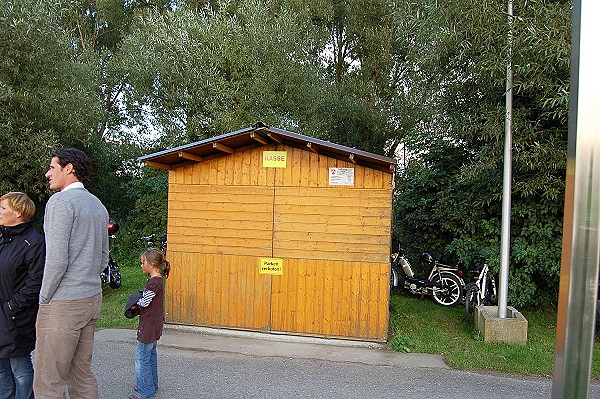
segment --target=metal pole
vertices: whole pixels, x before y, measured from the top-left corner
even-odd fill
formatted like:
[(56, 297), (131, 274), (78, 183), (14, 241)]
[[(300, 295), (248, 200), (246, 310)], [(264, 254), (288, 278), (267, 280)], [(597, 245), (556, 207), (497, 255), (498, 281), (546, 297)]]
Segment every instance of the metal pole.
[(598, 270), (600, 258), (600, 173), (600, 97), (600, 80), (598, 76), (600, 61), (597, 51), (597, 39), (600, 34), (600, 27), (597, 22), (600, 17), (600, 3), (594, 0), (574, 0), (573, 7), (572, 45), (568, 148), (562, 252), (554, 375), (553, 379), (552, 398), (589, 398), (598, 280)]
[(507, 314), (508, 281), (510, 250), (510, 227), (511, 205), (512, 171), (512, 112), (513, 90), (512, 46), (513, 3), (513, 0), (508, 0), (508, 19), (509, 23), (508, 44), (508, 53), (506, 83), (506, 107), (504, 157), (503, 187), (502, 208), (501, 247), (498, 300), (498, 318), (506, 318)]

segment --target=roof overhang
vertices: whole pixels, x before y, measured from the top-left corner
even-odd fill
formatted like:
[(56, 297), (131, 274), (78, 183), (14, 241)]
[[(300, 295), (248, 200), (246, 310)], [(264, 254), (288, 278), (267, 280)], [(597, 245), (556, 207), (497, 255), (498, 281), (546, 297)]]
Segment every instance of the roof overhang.
[(309, 151), (322, 155), (378, 170), (392, 173), (397, 163), (395, 159), (378, 155), (299, 134), (285, 130), (267, 126), (260, 122), (250, 127), (200, 141), (139, 157), (138, 160), (149, 166), (164, 169), (171, 169), (235, 153), (238, 150), (277, 143)]

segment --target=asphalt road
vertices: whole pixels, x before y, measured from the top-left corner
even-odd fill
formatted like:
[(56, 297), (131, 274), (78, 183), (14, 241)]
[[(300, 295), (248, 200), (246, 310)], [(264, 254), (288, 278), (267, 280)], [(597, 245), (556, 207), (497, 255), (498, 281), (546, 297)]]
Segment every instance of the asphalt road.
[[(521, 399), (550, 398), (552, 380), (545, 378), (532, 378), (484, 373), (457, 371), (448, 367), (438, 355), (392, 353), (382, 345), (342, 341), (207, 329), (179, 328), (168, 328), (159, 342), (158, 355), (160, 389), (155, 399), (188, 398), (403, 398), (442, 398), (446, 399), (509, 398)], [(134, 369), (135, 330), (97, 330), (94, 357), (94, 370), (99, 381), (101, 399), (128, 398), (133, 391)], [(593, 383), (590, 398), (600, 398), (600, 384)]]

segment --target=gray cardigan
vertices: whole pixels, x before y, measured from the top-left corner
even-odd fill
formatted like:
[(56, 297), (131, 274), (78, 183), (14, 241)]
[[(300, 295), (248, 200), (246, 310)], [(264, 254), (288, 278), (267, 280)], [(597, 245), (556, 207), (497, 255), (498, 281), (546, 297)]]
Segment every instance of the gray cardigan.
[(53, 194), (46, 205), (44, 220), (44, 228), (46, 244), (46, 257), (44, 273), (40, 295), (40, 303), (47, 303), (53, 300), (74, 300), (92, 297), (102, 292), (100, 274), (108, 263), (108, 253), (109, 249), (107, 225), (109, 220), (107, 211), (99, 199), (90, 193), (84, 188), (73, 188)]

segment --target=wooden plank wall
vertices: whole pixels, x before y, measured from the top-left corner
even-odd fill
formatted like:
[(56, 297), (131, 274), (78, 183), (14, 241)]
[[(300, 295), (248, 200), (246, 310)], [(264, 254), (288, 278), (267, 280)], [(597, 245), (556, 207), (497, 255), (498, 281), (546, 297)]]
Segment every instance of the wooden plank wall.
[[(175, 267), (167, 284), (166, 320), (175, 323), (216, 326), (384, 341), (387, 334), (389, 257), (391, 220), (391, 174), (377, 171), (291, 147), (271, 145), (237, 152), (230, 155), (170, 171), (169, 198), (169, 258)], [(355, 167), (355, 187), (329, 187), (329, 167)], [(264, 150), (288, 151), (288, 166), (284, 169), (262, 168), (261, 157)], [(258, 275), (259, 257), (284, 258), (284, 276)]]
[[(348, 161), (341, 161), (299, 149), (284, 147), (288, 154), (288, 168), (276, 170), (276, 186), (274, 204), (274, 221), (273, 250), (274, 256), (285, 260), (284, 275), (273, 277), (272, 330), (298, 333), (296, 332), (332, 337), (352, 337), (385, 341), (387, 333), (389, 294), (389, 258), (391, 227), (391, 186), (392, 174), (358, 166)], [(353, 187), (329, 186), (329, 167), (354, 168), (356, 181)]]
[(261, 151), (252, 149), (176, 169), (170, 172), (168, 210), (168, 256), (174, 267), (167, 284), (166, 313), (165, 319), (169, 322), (184, 324), (239, 328), (264, 331), (270, 331), (271, 276), (258, 275), (258, 258), (263, 257), (272, 257), (272, 243), (274, 180), (274, 171), (261, 167)]
[(389, 232), (391, 227), (390, 214), (390, 193), (382, 189), (334, 188), (278, 187), (275, 193), (274, 232), (274, 253), (294, 258), (305, 258), (352, 261), (386, 263), (389, 258), (390, 238)]
[(274, 276), (272, 292), (272, 330), (277, 331), (331, 337), (355, 338), (368, 340), (385, 341), (387, 334), (389, 292), (385, 282), (389, 283), (385, 268), (378, 265), (361, 262), (351, 262), (286, 258), (283, 276)]
[(169, 257), (174, 267), (170, 277), (167, 281), (166, 312), (166, 321), (182, 324), (242, 328), (269, 332), (270, 320), (271, 283), (269, 277), (257, 278), (257, 270), (256, 257), (176, 251), (169, 250)]

